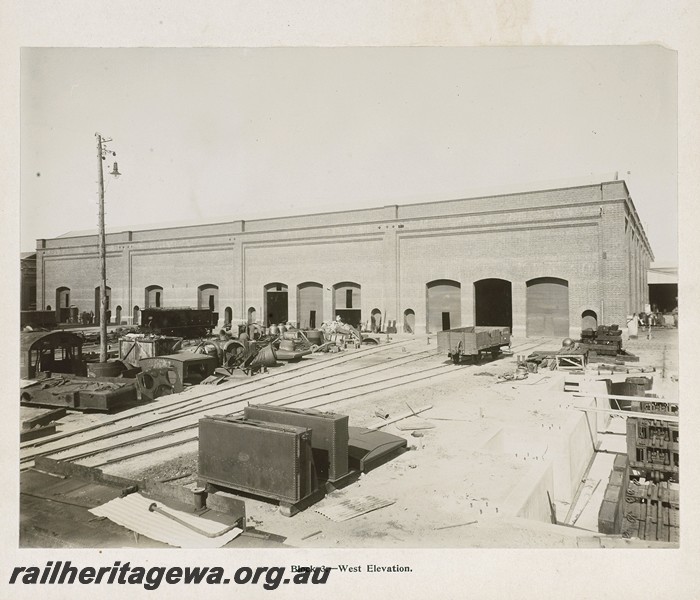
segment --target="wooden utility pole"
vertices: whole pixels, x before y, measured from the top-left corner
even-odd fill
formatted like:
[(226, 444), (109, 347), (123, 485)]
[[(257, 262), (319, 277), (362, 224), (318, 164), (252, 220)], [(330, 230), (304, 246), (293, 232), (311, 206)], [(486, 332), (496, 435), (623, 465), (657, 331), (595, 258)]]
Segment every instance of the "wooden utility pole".
[(105, 231), (104, 208), (104, 189), (103, 166), (103, 142), (101, 134), (97, 133), (98, 182), (99, 208), (99, 218), (98, 227), (100, 271), (100, 304), (99, 308), (100, 330), (100, 362), (103, 363), (107, 362), (107, 324), (106, 319), (107, 305), (106, 282), (106, 252)]

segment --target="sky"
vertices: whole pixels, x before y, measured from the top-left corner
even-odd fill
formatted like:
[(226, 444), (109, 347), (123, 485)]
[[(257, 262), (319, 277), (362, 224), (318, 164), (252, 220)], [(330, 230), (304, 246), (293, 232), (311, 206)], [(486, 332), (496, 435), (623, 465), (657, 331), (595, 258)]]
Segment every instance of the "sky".
[[(21, 58), (21, 251), (33, 251), (36, 239), (97, 228), (97, 157), (95, 131), (113, 139), (109, 146), (117, 155), (105, 162), (106, 223), (109, 230), (139, 228), (151, 224), (228, 221), (443, 200), (607, 181), (616, 176), (626, 181), (658, 262), (677, 262), (677, 53), (654, 46), (620, 47), (438, 48), (99, 49), (23, 48)], [(115, 180), (106, 174), (116, 159), (122, 176)]]

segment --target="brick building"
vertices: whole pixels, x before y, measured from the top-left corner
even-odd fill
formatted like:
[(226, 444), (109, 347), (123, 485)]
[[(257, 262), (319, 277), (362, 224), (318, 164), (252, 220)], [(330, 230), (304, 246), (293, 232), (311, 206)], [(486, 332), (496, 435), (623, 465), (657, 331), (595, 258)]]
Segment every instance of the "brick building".
[(24, 311), (37, 309), (37, 293), (36, 252), (25, 252), (20, 254), (20, 309)]
[[(652, 252), (624, 181), (486, 197), (279, 218), (109, 233), (107, 237), (108, 296), (112, 322), (133, 323), (142, 308), (156, 306), (212, 307), (224, 322), (233, 319), (279, 323), (287, 320), (309, 328), (340, 315), (348, 322), (384, 327), (395, 322), (398, 331), (422, 332), (475, 324), (511, 326), (515, 335), (575, 336), (582, 326), (617, 323), (624, 327), (627, 315), (640, 311), (649, 300), (646, 276)], [(97, 311), (99, 271), (96, 235), (67, 234), (58, 238), (37, 240), (37, 300), (42, 308), (56, 310), (60, 320), (67, 320), (72, 305), (80, 311)]]

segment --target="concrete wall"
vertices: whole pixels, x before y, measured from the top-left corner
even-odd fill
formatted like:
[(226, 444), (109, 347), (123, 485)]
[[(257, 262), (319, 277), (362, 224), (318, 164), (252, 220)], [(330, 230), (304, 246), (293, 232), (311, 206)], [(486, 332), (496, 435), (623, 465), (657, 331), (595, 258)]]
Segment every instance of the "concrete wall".
[[(426, 331), (426, 283), (442, 278), (461, 283), (461, 326), (474, 324), (474, 281), (495, 277), (512, 283), (513, 335), (525, 336), (527, 280), (542, 277), (566, 279), (569, 289), (569, 323), (572, 336), (579, 332), (583, 310), (595, 310), (599, 323), (625, 324), (628, 312), (645, 300), (645, 272), (652, 254), (624, 182), (616, 181), (602, 184), (528, 193), (274, 219), (114, 233), (107, 235), (108, 284), (112, 289), (111, 307), (122, 306), (122, 316), (128, 318), (134, 306), (143, 307), (147, 285), (163, 286), (163, 306), (197, 306), (197, 288), (205, 283), (219, 286), (218, 306), (221, 317), (228, 306), (236, 318), (246, 318), (248, 309), (254, 306), (259, 319), (264, 315), (264, 285), (277, 281), (289, 286), (289, 320), (297, 319), (297, 285), (311, 280), (323, 284), (323, 318), (332, 318), (333, 285), (347, 280), (361, 284), (362, 321), (368, 322), (373, 308), (381, 311), (384, 321), (402, 322), (405, 309), (415, 310), (416, 333)], [(99, 284), (96, 235), (37, 240), (37, 293), (40, 306), (55, 305), (55, 290), (62, 285), (71, 288), (71, 302), (81, 310), (94, 310), (94, 288)]]

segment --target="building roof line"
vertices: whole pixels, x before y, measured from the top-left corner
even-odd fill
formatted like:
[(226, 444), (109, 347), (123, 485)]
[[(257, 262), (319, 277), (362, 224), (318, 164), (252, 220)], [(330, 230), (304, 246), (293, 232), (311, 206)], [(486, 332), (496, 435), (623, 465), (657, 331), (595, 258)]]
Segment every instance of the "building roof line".
[[(136, 231), (143, 232), (166, 231), (176, 229), (186, 229), (200, 227), (233, 226), (240, 223), (242, 231), (226, 233), (225, 235), (235, 235), (239, 233), (252, 233), (246, 231), (245, 224), (263, 223), (267, 221), (279, 221), (287, 219), (316, 218), (324, 216), (349, 214), (364, 212), (379, 211), (389, 208), (398, 208), (397, 212), (404, 208), (422, 207), (497, 198), (505, 198), (596, 187), (622, 183), (626, 192), (626, 197), (631, 203), (636, 219), (650, 253), (651, 249), (633, 204), (625, 181), (621, 179), (588, 184), (496, 194), (405, 204), (389, 204), (377, 207), (361, 208), (336, 211), (330, 211), (278, 217), (267, 217), (247, 220), (243, 219), (216, 221), (208, 223), (155, 226), (141, 226), (120, 229), (116, 228), (109, 228), (108, 235), (117, 235)], [(85, 237), (92, 237), (97, 235), (97, 231), (85, 230), (83, 231), (68, 232), (50, 239), (60, 239), (64, 240)], [(390, 218), (383, 217), (382, 221), (401, 221), (400, 217), (395, 216)]]

